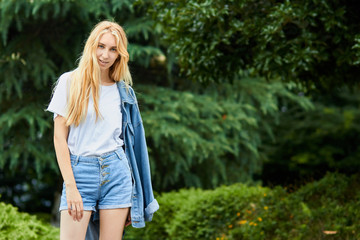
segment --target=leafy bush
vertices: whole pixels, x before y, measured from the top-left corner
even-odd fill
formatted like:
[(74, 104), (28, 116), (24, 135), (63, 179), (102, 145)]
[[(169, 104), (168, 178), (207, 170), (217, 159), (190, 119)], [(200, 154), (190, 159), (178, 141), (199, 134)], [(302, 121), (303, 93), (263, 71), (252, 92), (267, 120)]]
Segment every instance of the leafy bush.
[(327, 175), (319, 181), (307, 184), (293, 193), (288, 193), (285, 189), (278, 187), (273, 189), (257, 186), (250, 186), (243, 184), (236, 184), (229, 186), (223, 186), (213, 190), (188, 189), (177, 192), (165, 193), (158, 198), (161, 207), (152, 220), (145, 229), (128, 229), (125, 239), (142, 239), (146, 240), (157, 239), (170, 239), (174, 240), (181, 239), (229, 239), (234, 240), (249, 239), (253, 240), (274, 239), (360, 239), (360, 227), (357, 222), (360, 217), (360, 211), (358, 207), (360, 203), (360, 175), (347, 176), (333, 173)]
[(160, 23), (164, 32), (163, 37), (170, 45), (169, 50), (176, 54), (179, 63), (182, 71), (189, 79), (206, 82), (214, 81), (219, 82), (231, 81), (240, 69), (251, 69), (262, 76), (266, 76), (272, 79), (276, 76), (280, 76), (284, 80), (289, 81), (293, 80), (300, 81), (310, 89), (315, 84), (318, 88), (332, 89), (335, 84), (339, 86), (345, 83), (356, 83), (359, 75), (359, 60), (360, 38), (355, 27), (359, 21), (359, 15), (356, 11), (359, 7), (358, 1), (294, 0), (290, 1), (262, 0), (244, 0), (240, 1), (226, 0), (209, 0), (205, 1), (189, 0), (156, 0), (152, 10), (156, 22)]
[(26, 213), (19, 213), (16, 208), (11, 205), (0, 202), (0, 213), (1, 211), (0, 220), (0, 239), (22, 240), (25, 239), (30, 240), (35, 239), (39, 239), (50, 240), (59, 239), (59, 229), (58, 229), (40, 221), (34, 216), (32, 216)]

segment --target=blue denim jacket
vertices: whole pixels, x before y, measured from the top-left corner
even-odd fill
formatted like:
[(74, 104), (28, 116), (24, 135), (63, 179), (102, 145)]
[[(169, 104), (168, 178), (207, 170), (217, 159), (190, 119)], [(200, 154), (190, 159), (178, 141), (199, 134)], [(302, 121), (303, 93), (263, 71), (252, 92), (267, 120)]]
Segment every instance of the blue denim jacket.
[[(145, 221), (151, 221), (154, 213), (159, 209), (158, 201), (154, 198), (152, 188), (149, 161), (144, 129), (135, 94), (130, 86), (127, 91), (124, 81), (119, 81), (117, 85), (120, 94), (121, 102), (121, 109), (123, 122), (122, 125), (122, 137), (124, 141), (126, 155), (129, 161), (134, 183), (133, 185), (131, 214), (132, 226), (136, 228), (140, 228), (145, 227)], [(96, 214), (90, 222), (86, 236), (86, 240), (98, 239), (99, 233), (98, 217)]]

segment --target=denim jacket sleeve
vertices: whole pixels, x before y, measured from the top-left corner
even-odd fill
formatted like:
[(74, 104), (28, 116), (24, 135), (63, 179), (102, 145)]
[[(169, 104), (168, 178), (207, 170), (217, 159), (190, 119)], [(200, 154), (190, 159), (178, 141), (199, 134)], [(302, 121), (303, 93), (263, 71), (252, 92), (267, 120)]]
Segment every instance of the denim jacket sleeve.
[(137, 168), (139, 169), (140, 178), (144, 196), (143, 195), (145, 210), (144, 208), (144, 213), (145, 221), (151, 221), (152, 219), (153, 213), (159, 209), (159, 206), (157, 202), (154, 198), (152, 190), (151, 177), (149, 161), (148, 153), (145, 138), (145, 133), (144, 128), (142, 122), (141, 122), (134, 127), (134, 150), (136, 159), (141, 159), (140, 163), (141, 167)]
[[(134, 155), (128, 153), (133, 170), (134, 177), (137, 182), (136, 184), (140, 185), (142, 190), (142, 194), (137, 192), (138, 197), (142, 197), (144, 207), (143, 212), (143, 220), (147, 221), (151, 221), (154, 213), (156, 211), (159, 209), (159, 205), (153, 195), (150, 167), (146, 141), (144, 128), (137, 101), (136, 97), (132, 89), (130, 89), (130, 95), (132, 95), (136, 103), (130, 106), (130, 111), (131, 121), (133, 128), (133, 148), (134, 149), (129, 149), (129, 153), (133, 150)], [(134, 156), (136, 161), (130, 158), (134, 158), (130, 156)], [(134, 224), (133, 222), (133, 227), (138, 227)], [(132, 166), (136, 163), (136, 167)], [(139, 186), (136, 187), (139, 189)], [(135, 202), (132, 203), (136, 204)]]

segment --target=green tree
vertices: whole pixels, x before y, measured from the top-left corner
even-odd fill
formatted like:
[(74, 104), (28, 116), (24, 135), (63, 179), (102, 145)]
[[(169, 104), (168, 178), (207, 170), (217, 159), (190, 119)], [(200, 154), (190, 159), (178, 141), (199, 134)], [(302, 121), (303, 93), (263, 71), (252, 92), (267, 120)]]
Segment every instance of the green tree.
[(359, 31), (358, 24), (360, 17), (358, 13), (359, 1), (294, 0), (296, 1), (256, 0), (245, 0), (241, 1), (227, 0), (209, 0), (203, 1), (189, 0), (157, 0), (153, 6), (152, 12), (154, 17), (161, 25), (165, 34), (163, 36), (170, 46), (170, 50), (175, 53), (182, 71), (187, 78), (203, 82), (214, 82), (235, 81), (241, 69), (254, 76), (258, 75), (263, 76), (271, 80), (280, 78), (285, 81), (299, 81), (310, 90), (315, 86), (319, 89), (330, 89), (343, 83), (352, 84), (356, 83), (360, 72), (359, 61)]
[(266, 119), (279, 119), (279, 105), (294, 104), (303, 109), (311, 109), (312, 105), (308, 98), (293, 93), (296, 84), (285, 85), (279, 82), (268, 83), (263, 79), (244, 78), (233, 84), (214, 85), (204, 90), (202, 94), (185, 91), (177, 91), (146, 85), (137, 88), (150, 152), (153, 174), (153, 180), (155, 188), (162, 191), (194, 186), (206, 188), (212, 188), (219, 185), (251, 180), (255, 174), (260, 174), (262, 169), (263, 153), (259, 150), (262, 145), (264, 135), (273, 136), (274, 134)]
[(153, 55), (160, 55), (161, 51), (156, 45), (156, 38), (151, 28), (152, 20), (145, 17), (145, 8), (141, 5), (133, 5), (133, 1), (90, 1), (63, 1), (59, 0), (43, 1), (34, 1), (21, 0), (17, 1), (0, 1), (0, 114), (0, 177), (2, 197), (11, 202), (18, 193), (18, 202), (23, 208), (28, 202), (28, 207), (38, 206), (42, 204), (40, 199), (30, 202), (31, 198), (36, 198), (36, 194), (23, 198), (19, 197), (26, 192), (37, 192), (39, 183), (33, 184), (31, 179), (42, 179), (46, 184), (42, 189), (54, 186), (60, 177), (53, 178), (54, 173), (59, 174), (52, 143), (52, 119), (51, 114), (44, 111), (50, 99), (53, 84), (61, 73), (75, 68), (76, 59), (80, 56), (84, 42), (93, 25), (103, 19), (114, 19), (124, 26), (129, 38), (130, 43), (129, 50), (134, 69), (148, 66)]
[[(276, 184), (287, 179), (312, 175), (320, 178), (327, 170), (347, 172), (358, 171), (356, 138), (358, 129), (356, 97), (358, 90), (354, 89), (346, 90), (342, 85), (356, 86), (359, 73), (360, 39), (358, 23), (360, 19), (357, 13), (360, 4), (356, 1), (327, 1), (323, 0), (287, 1), (264, 0), (260, 1), (249, 0), (239, 1), (228, 0), (186, 1), (157, 1), (151, 9), (152, 15), (164, 32), (163, 38), (169, 45), (169, 52), (174, 55), (182, 73), (186, 78), (205, 83), (216, 82), (222, 84), (230, 82), (234, 85), (244, 77), (262, 76), (270, 82), (298, 82), (303, 86), (302, 91), (307, 95), (311, 95), (316, 103), (315, 109), (309, 112), (291, 104), (284, 104), (281, 99), (276, 105), (282, 108), (283, 113), (279, 113), (279, 118), (262, 118), (262, 127), (270, 123), (270, 128), (274, 135), (261, 134), (263, 142), (255, 148), (267, 158), (265, 175), (260, 178), (266, 180), (277, 180)], [(249, 88), (251, 94), (256, 95), (255, 88)], [(250, 105), (260, 107), (250, 101)], [(344, 99), (345, 95), (353, 100)], [(256, 135), (250, 135), (253, 141)], [(259, 128), (263, 132), (266, 128)]]
[(351, 90), (345, 87), (337, 94), (319, 96), (313, 101), (315, 108), (310, 111), (305, 111), (291, 104), (279, 114), (279, 120), (280, 124), (269, 123), (276, 134), (274, 140), (264, 138), (265, 146), (262, 150), (265, 154), (267, 158), (264, 163), (264, 169), (261, 178), (274, 184), (293, 184), (300, 179), (317, 179), (323, 176), (328, 171), (335, 171), (347, 174), (357, 173), (360, 169), (359, 156), (360, 158), (360, 150), (357, 143), (360, 141), (360, 128), (359, 124), (360, 118), (360, 111), (358, 107), (360, 103), (359, 90)]

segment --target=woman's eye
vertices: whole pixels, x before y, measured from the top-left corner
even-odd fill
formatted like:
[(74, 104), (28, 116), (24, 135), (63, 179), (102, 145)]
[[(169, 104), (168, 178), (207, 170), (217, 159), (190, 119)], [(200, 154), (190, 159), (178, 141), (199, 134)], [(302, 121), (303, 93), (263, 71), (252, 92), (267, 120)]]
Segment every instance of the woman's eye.
[(114, 48), (112, 48), (111, 51), (116, 51), (116, 49)]
[(97, 46), (100, 48), (104, 48), (104, 46), (102, 45)]

